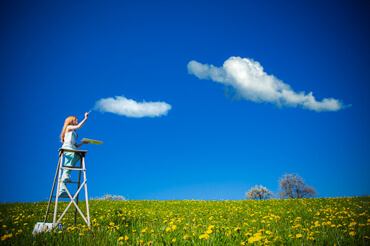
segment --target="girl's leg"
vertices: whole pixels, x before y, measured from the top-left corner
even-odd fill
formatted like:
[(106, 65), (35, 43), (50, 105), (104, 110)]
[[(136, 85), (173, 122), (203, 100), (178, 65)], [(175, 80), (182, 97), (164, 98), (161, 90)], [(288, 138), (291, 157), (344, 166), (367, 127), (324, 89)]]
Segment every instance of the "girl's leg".
[[(80, 155), (76, 153), (70, 152), (65, 152), (64, 154), (65, 158), (65, 162), (64, 166), (70, 166), (68, 167), (74, 166), (80, 159)], [(64, 181), (68, 178), (70, 177), (71, 170), (63, 170), (62, 181), (62, 183), (60, 187), (60, 192), (65, 191), (66, 188), (65, 185)]]

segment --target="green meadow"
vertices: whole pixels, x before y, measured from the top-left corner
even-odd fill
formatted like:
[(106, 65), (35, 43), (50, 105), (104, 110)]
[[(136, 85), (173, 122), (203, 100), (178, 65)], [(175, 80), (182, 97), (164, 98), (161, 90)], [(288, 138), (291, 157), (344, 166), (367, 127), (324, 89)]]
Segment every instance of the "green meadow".
[[(26, 203), (8, 203), (0, 204), (0, 223), (1, 245), (339, 245), (370, 245), (370, 222), (369, 209), (370, 197), (366, 197), (311, 199), (264, 200), (258, 201), (251, 200), (233, 201), (196, 201), (192, 200), (170, 201), (90, 201), (91, 228), (87, 228), (79, 214), (76, 226), (73, 222), (73, 214), (69, 214), (62, 219), (63, 228), (59, 231), (43, 232), (33, 236), (32, 232), (36, 222), (43, 222), (48, 202)], [(81, 210), (85, 211), (84, 202), (80, 201)], [(66, 202), (60, 206), (67, 206)]]

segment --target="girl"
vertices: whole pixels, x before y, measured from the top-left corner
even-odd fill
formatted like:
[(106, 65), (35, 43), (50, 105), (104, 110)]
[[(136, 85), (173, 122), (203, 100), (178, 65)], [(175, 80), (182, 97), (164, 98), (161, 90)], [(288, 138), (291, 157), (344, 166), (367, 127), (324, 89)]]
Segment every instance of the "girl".
[[(75, 150), (77, 148), (89, 142), (84, 142), (80, 144), (76, 144), (78, 136), (75, 130), (81, 128), (87, 119), (90, 113), (85, 113), (85, 119), (78, 124), (78, 120), (75, 116), (71, 116), (66, 119), (64, 125), (61, 135), (61, 141), (63, 144), (62, 149), (70, 149)], [(71, 182), (70, 177), (71, 170), (64, 170), (62, 177), (62, 183), (61, 183), (58, 196), (62, 197), (63, 196), (68, 196), (65, 185), (66, 182)], [(80, 159), (80, 155), (74, 152), (70, 152), (64, 151), (65, 161), (65, 166), (74, 166)]]

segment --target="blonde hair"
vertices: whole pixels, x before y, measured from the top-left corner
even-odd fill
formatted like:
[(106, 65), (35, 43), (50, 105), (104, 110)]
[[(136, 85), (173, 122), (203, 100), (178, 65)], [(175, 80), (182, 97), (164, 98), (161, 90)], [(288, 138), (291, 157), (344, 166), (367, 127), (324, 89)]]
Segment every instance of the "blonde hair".
[(74, 116), (68, 116), (70, 117), (66, 118), (62, 131), (61, 136), (60, 134), (61, 142), (64, 143), (64, 139), (66, 130), (67, 127), (72, 124), (72, 122), (77, 118)]

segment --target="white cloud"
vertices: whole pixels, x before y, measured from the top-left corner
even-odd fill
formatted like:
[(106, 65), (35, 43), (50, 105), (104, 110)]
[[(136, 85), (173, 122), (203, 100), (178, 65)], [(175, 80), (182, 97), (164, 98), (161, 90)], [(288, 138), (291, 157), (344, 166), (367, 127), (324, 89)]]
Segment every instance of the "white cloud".
[(210, 79), (212, 80), (234, 88), (237, 97), (256, 102), (268, 102), (280, 106), (295, 107), (300, 106), (305, 109), (313, 110), (318, 112), (323, 111), (337, 111), (346, 107), (343, 103), (336, 99), (330, 98), (325, 98), (321, 101), (317, 101), (311, 92), (307, 94), (303, 92), (298, 93), (292, 90), (290, 86), (277, 78), (264, 72), (262, 67), (259, 62), (245, 58), (235, 57), (231, 57), (223, 63), (223, 67), (216, 67), (212, 65), (202, 64), (196, 61), (190, 61), (188, 64), (188, 72), (195, 75), (200, 79)]
[(128, 99), (122, 96), (117, 96), (114, 98), (107, 98), (101, 99), (95, 103), (94, 111), (95, 110), (102, 112), (108, 112), (124, 116), (137, 118), (146, 117), (158, 117), (163, 115), (167, 115), (168, 111), (171, 109), (171, 105), (164, 102), (137, 102), (131, 99)]

